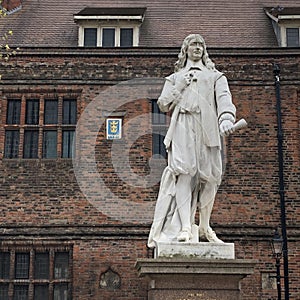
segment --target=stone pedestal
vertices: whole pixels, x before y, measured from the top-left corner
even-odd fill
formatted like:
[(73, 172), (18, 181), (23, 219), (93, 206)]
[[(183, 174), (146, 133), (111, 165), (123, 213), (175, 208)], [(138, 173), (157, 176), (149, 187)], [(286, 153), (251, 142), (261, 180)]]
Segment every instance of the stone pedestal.
[(240, 299), (240, 281), (246, 276), (253, 273), (256, 261), (250, 260), (224, 259), (204, 259), (183, 257), (181, 258), (174, 258), (159, 257), (152, 259), (137, 259), (136, 266), (140, 277), (145, 276), (149, 279), (148, 300), (197, 300), (201, 299), (210, 300), (231, 300)]
[(234, 243), (222, 243), (192, 242), (187, 242), (183, 243), (175, 242), (158, 242), (155, 251), (155, 258), (162, 257), (174, 258), (183, 257), (191, 258), (214, 259), (235, 259), (234, 247)]

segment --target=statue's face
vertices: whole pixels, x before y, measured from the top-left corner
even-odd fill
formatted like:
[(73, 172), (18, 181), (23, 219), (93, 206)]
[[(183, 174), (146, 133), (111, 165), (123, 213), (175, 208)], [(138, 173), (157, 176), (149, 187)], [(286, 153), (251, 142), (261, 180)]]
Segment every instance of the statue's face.
[(202, 43), (197, 39), (192, 39), (189, 44), (189, 45), (187, 49), (187, 55), (189, 59), (196, 62), (202, 59), (204, 49)]

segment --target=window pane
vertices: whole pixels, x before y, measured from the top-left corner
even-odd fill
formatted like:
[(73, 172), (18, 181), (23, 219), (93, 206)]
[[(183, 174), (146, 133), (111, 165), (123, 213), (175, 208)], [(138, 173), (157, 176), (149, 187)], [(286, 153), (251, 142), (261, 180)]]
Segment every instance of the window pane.
[(62, 157), (65, 158), (71, 158), (73, 155), (73, 142), (75, 134), (75, 131), (73, 130), (64, 130), (63, 133), (63, 142)]
[(66, 284), (56, 284), (54, 287), (54, 300), (68, 300), (68, 285)]
[(69, 261), (69, 256), (68, 252), (58, 252), (55, 254), (54, 271), (54, 278), (57, 279), (64, 279), (68, 278), (69, 274), (68, 275)]
[(21, 101), (19, 100), (8, 100), (7, 107), (7, 118), (6, 123), (9, 124), (20, 124), (20, 117)]
[(131, 28), (121, 28), (120, 31), (120, 46), (123, 47), (132, 47), (133, 45), (133, 29)]
[[(35, 254), (34, 269), (34, 278), (37, 279), (49, 279), (49, 253), (37, 253)], [(43, 285), (42, 287), (44, 287)]]
[(287, 45), (289, 47), (299, 47), (299, 28), (288, 28), (286, 29)]
[(7, 158), (16, 158), (18, 157), (19, 147), (19, 131), (17, 130), (7, 130), (5, 133), (5, 144), (4, 157)]
[(0, 279), (9, 279), (9, 275), (10, 257), (10, 253), (8, 252), (4, 252), (0, 253)]
[(103, 28), (102, 33), (102, 46), (105, 47), (114, 47), (115, 45), (115, 29), (113, 28)]
[(57, 132), (53, 130), (48, 130), (50, 131), (44, 131), (43, 140), (43, 158), (56, 158), (57, 156)]
[(49, 299), (49, 286), (47, 285), (35, 285), (34, 288), (34, 300), (45, 300)]
[(27, 124), (34, 125), (38, 125), (39, 121), (39, 100), (35, 99), (33, 100), (27, 100), (26, 103), (26, 114), (25, 123)]
[(167, 154), (166, 153), (165, 144), (164, 146), (163, 142), (165, 135), (165, 131), (163, 130), (161, 130), (161, 133), (153, 133), (152, 139), (153, 147), (153, 155), (158, 154), (166, 158)]
[(9, 288), (8, 284), (0, 284), (0, 299), (3, 300), (9, 300), (8, 293), (8, 288)]
[(44, 117), (44, 124), (57, 124), (58, 122), (58, 101), (56, 100), (45, 100)]
[(25, 279), (29, 278), (29, 253), (16, 253), (15, 262), (15, 278), (18, 279)]
[(24, 158), (37, 158), (38, 156), (38, 131), (36, 130), (28, 130), (24, 132), (24, 152), (23, 154)]
[(28, 285), (15, 285), (14, 288), (13, 300), (28, 300)]
[(152, 124), (156, 124), (165, 125), (166, 123), (166, 114), (160, 111), (159, 107), (158, 106), (156, 101), (152, 101)]
[(77, 101), (75, 100), (64, 100), (63, 103), (63, 124), (76, 124), (77, 120)]
[(85, 28), (84, 31), (84, 46), (87, 47), (96, 47), (97, 45), (97, 28)]

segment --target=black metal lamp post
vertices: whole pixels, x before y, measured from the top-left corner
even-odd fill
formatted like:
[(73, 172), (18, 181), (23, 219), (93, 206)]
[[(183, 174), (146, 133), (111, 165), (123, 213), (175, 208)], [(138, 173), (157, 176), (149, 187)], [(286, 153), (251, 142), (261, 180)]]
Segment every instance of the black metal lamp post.
[(278, 296), (278, 300), (281, 300), (281, 284), (280, 265), (280, 261), (282, 256), (283, 246), (283, 240), (279, 234), (277, 229), (276, 228), (274, 235), (274, 236), (271, 242), (272, 250), (274, 258), (275, 256), (276, 262), (276, 280)]
[(285, 300), (289, 300), (289, 275), (288, 252), (287, 232), (286, 227), (286, 219), (285, 196), (284, 173), (284, 161), (283, 140), (282, 117), (281, 106), (280, 85), (281, 87), (280, 80), (280, 66), (277, 64), (273, 64), (273, 71), (275, 79), (276, 103), (278, 134), (277, 132), (278, 152), (278, 168), (279, 184), (280, 206), (281, 218), (281, 222), (282, 246), (283, 266), (284, 274), (283, 279), (284, 277), (284, 290)]

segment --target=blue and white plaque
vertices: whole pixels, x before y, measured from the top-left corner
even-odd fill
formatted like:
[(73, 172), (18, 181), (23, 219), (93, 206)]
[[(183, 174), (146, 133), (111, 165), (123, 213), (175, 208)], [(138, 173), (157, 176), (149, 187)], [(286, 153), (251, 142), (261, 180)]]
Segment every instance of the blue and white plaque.
[(121, 139), (122, 135), (122, 119), (118, 118), (108, 118), (106, 121), (106, 127), (107, 139)]

